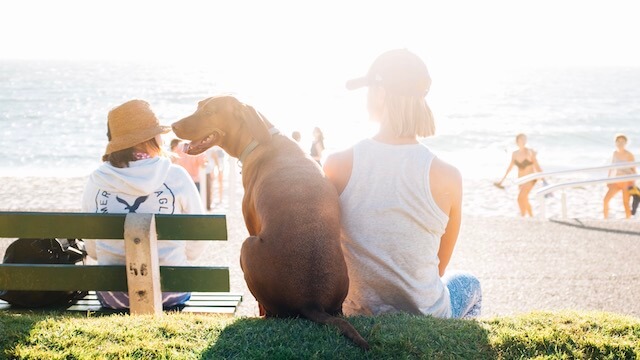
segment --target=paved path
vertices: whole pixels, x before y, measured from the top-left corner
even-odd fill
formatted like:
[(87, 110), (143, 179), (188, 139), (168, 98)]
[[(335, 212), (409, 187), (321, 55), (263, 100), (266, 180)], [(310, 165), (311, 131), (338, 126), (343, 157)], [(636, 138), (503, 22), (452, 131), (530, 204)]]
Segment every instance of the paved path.
[(640, 223), (636, 220), (583, 221), (577, 220), (555, 221), (503, 218), (464, 218), (459, 244), (451, 263), (451, 268), (468, 269), (477, 275), (482, 282), (484, 297), (483, 316), (504, 315), (539, 310), (573, 309), (578, 310), (600, 310), (632, 315), (640, 318)]
[[(640, 224), (637, 220), (581, 221), (577, 220), (559, 221), (543, 221), (530, 219), (466, 217), (463, 221), (460, 237), (449, 268), (471, 271), (481, 279), (484, 294), (483, 317), (514, 314), (538, 310), (558, 310), (563, 309), (608, 311), (640, 317)], [(230, 240), (225, 250), (216, 255), (222, 262), (224, 257), (236, 260), (228, 262), (232, 272), (232, 291), (245, 292), (245, 299), (238, 311), (239, 316), (251, 316), (256, 314), (256, 302), (247, 290), (237, 261), (241, 242), (247, 236), (242, 226), (242, 219), (237, 215), (230, 214)]]

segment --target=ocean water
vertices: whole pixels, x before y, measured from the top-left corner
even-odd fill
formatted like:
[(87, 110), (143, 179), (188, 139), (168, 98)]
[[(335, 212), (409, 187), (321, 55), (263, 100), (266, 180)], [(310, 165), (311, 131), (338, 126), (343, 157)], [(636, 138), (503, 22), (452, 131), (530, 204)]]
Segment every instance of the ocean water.
[[(106, 117), (109, 109), (135, 97), (147, 100), (163, 123), (168, 124), (193, 112), (199, 100), (221, 92), (231, 92), (248, 99), (285, 133), (298, 129), (303, 135), (303, 146), (308, 146), (313, 126), (319, 126), (324, 132), (329, 154), (373, 133), (373, 125), (366, 120), (364, 91), (347, 92), (340, 79), (330, 79), (321, 86), (310, 85), (305, 89), (279, 88), (248, 79), (232, 79), (225, 71), (203, 66), (182, 66), (166, 64), (56, 61), (0, 61), (0, 172), (3, 176), (24, 175), (63, 176), (85, 175), (98, 165), (106, 144)], [(565, 68), (494, 69), (483, 73), (431, 68), (433, 86), (427, 98), (436, 118), (437, 135), (423, 141), (441, 157), (459, 167), (464, 177), (470, 179), (498, 179), (503, 175), (515, 146), (514, 135), (522, 132), (528, 135), (528, 145), (536, 150), (543, 170), (549, 171), (603, 165), (609, 162), (614, 146), (615, 133), (624, 133), (630, 138), (629, 149), (640, 158), (640, 68)]]
[[(350, 145), (374, 132), (376, 126), (367, 120), (365, 91), (345, 91), (343, 78), (327, 73), (327, 77), (317, 76), (311, 85), (307, 79), (275, 74), (261, 78), (254, 73), (244, 76), (242, 70), (217, 69), (207, 66), (148, 63), (53, 61), (0, 61), (0, 176), (85, 176), (98, 166), (106, 144), (106, 120), (109, 109), (135, 97), (148, 101), (162, 123), (168, 124), (193, 112), (198, 101), (221, 92), (234, 93), (257, 108), (286, 135), (295, 130), (301, 131), (303, 147), (309, 147), (313, 127), (318, 126), (324, 131), (327, 154)], [(605, 165), (610, 162), (616, 133), (625, 133), (630, 141), (628, 147), (640, 160), (640, 68), (565, 68), (531, 68), (486, 70), (430, 68), (433, 84), (427, 99), (436, 117), (436, 135), (423, 140), (437, 155), (459, 168), (465, 181), (465, 214), (497, 216), (518, 216), (515, 168), (510, 175), (504, 191), (493, 187), (492, 183), (504, 174), (515, 146), (515, 134), (528, 134), (528, 145), (536, 150), (543, 170), (553, 171)], [(605, 185), (592, 185), (568, 191), (569, 216), (600, 218)], [(546, 200), (548, 214), (555, 217), (560, 213), (560, 192)], [(570, 175), (572, 179), (605, 177), (606, 171)], [(611, 201), (611, 213), (619, 219), (623, 214), (619, 198)], [(540, 203), (531, 195), (534, 213), (539, 213)]]

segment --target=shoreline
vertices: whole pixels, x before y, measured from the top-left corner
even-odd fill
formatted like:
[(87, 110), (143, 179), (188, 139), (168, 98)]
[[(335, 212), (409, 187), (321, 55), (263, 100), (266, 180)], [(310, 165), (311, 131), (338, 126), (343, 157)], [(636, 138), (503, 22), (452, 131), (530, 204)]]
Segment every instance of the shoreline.
[[(511, 206), (513, 212), (517, 210), (513, 193), (518, 191), (515, 185), (503, 190), (498, 189), (488, 182), (466, 193), (465, 206), (479, 207), (479, 199), (491, 199), (493, 204), (488, 204), (484, 210), (464, 214), (459, 239), (448, 270), (460, 270), (472, 272), (480, 279), (484, 295), (482, 318), (540, 310), (601, 310), (640, 317), (640, 304), (636, 300), (640, 295), (640, 288), (634, 285), (640, 282), (640, 264), (637, 260), (640, 252), (640, 221), (636, 218), (631, 220), (611, 219), (606, 221), (584, 218), (566, 220), (527, 218), (490, 213), (487, 209)], [(78, 211), (86, 177), (55, 178), (47, 177), (0, 177), (0, 211)], [(248, 235), (241, 212), (242, 189), (239, 175), (233, 180), (238, 183), (231, 200), (226, 192), (224, 201), (211, 211), (226, 213), (228, 224), (228, 241), (214, 243), (207, 254), (196, 263), (229, 266), (231, 277), (231, 291), (243, 293), (244, 297), (236, 316), (257, 316), (257, 303), (246, 287), (239, 263), (240, 246)], [(0, 254), (4, 255), (4, 250), (12, 239), (0, 239)], [(575, 218), (571, 211), (568, 217)], [(547, 214), (553, 215), (549, 207)], [(582, 209), (571, 209), (577, 213)]]
[[(0, 176), (0, 211), (79, 211), (81, 198), (87, 176)], [(536, 184), (529, 197), (535, 218), (521, 218), (517, 203), (518, 187), (512, 180), (508, 179), (503, 190), (493, 185), (494, 179), (463, 179), (463, 216), (486, 217), (501, 217), (528, 220), (542, 220), (538, 217), (541, 207), (540, 200), (544, 201), (547, 218), (561, 217), (562, 212), (561, 197), (563, 192), (559, 191), (541, 199), (536, 198), (535, 193), (542, 185)], [(607, 189), (605, 184), (596, 184), (566, 190), (567, 217), (594, 220), (602, 220), (602, 202)], [(239, 209), (243, 192), (241, 181), (240, 169), (233, 164), (225, 170), (225, 190), (233, 190), (232, 196), (225, 192), (224, 201), (212, 210), (226, 212)], [(620, 192), (610, 202), (610, 215), (609, 220), (624, 219), (624, 211)], [(629, 220), (640, 221), (640, 211)]]

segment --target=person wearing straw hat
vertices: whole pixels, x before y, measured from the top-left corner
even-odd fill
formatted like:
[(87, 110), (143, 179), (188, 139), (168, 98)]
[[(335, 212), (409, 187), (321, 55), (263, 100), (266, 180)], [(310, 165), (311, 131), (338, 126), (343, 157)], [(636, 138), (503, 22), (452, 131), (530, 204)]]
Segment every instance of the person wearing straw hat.
[[(173, 164), (162, 150), (162, 135), (170, 132), (170, 127), (161, 125), (147, 102), (140, 100), (132, 100), (112, 109), (108, 114), (107, 129), (108, 142), (102, 164), (90, 174), (82, 199), (82, 208), (83, 212), (103, 213), (201, 214), (205, 213), (199, 194), (191, 178), (184, 168)], [(194, 260), (204, 252), (205, 242), (193, 241), (163, 241), (158, 243), (159, 261), (161, 265), (185, 265)], [(124, 241), (87, 240), (86, 245), (89, 256), (97, 260), (98, 264), (111, 265), (125, 263)], [(129, 304), (127, 292), (109, 292), (101, 291), (96, 293), (103, 307), (118, 309), (128, 308)], [(190, 293), (175, 293), (164, 292), (163, 297), (163, 306), (168, 307), (182, 304), (190, 298)]]
[(343, 219), (346, 235), (343, 246), (350, 282), (348, 294), (343, 306), (345, 315), (373, 315), (385, 313), (404, 312), (442, 317), (468, 318), (480, 315), (482, 295), (479, 280), (469, 273), (446, 271), (458, 236), (461, 219), (462, 184), (459, 170), (437, 158), (418, 138), (431, 136), (435, 129), (432, 113), (425, 100), (431, 81), (426, 65), (417, 55), (405, 49), (386, 51), (376, 59), (365, 76), (348, 82), (346, 88), (368, 87), (367, 106), (371, 120), (379, 124), (379, 130), (373, 137), (361, 141), (345, 151), (332, 154), (325, 160), (324, 171), (339, 193)]

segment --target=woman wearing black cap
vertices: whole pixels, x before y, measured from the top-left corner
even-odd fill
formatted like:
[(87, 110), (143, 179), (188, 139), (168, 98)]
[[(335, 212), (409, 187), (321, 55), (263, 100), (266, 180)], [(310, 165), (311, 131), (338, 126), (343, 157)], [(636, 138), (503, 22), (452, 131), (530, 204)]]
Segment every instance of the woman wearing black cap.
[(431, 81), (427, 68), (420, 58), (406, 49), (386, 51), (375, 60), (366, 76), (347, 82), (347, 88), (368, 87), (367, 107), (371, 119), (379, 124), (379, 131), (373, 137), (362, 141), (345, 151), (332, 154), (325, 160), (324, 171), (339, 192), (346, 235), (343, 246), (349, 272), (350, 286), (343, 308), (345, 315), (371, 315), (394, 312), (403, 312), (455, 318), (479, 316), (481, 306), (481, 291), (478, 279), (467, 273), (445, 273), (459, 233), (461, 216), (462, 180), (457, 169), (436, 157), (418, 138), (431, 136), (435, 129), (432, 113), (425, 100)]

